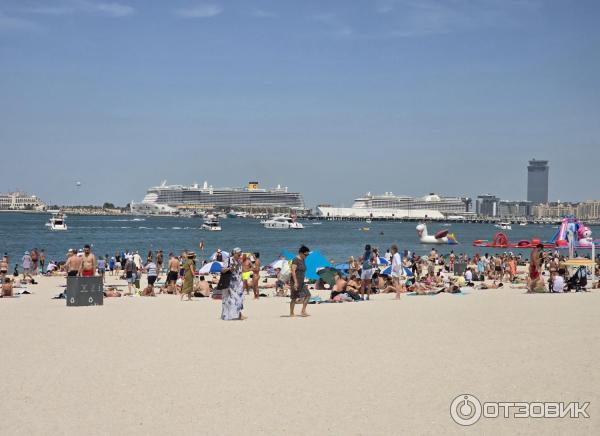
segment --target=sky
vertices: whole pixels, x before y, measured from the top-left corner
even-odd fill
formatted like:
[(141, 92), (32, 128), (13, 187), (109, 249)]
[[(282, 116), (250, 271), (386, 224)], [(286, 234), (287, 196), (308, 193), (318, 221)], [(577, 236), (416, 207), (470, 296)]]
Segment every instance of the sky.
[(421, 196), (431, 192), (447, 195), (475, 196), (489, 192), (509, 201), (526, 199), (526, 162), (533, 158), (550, 160), (550, 199), (566, 201), (600, 199), (597, 179), (600, 145), (600, 2), (593, 0), (301, 0), (186, 1), (133, 0), (0, 0), (0, 147), (3, 164), (0, 173), (0, 191), (24, 190), (51, 204), (124, 204), (142, 199), (147, 188), (162, 182), (185, 184), (208, 182), (215, 186), (242, 186), (255, 179), (264, 187), (282, 185), (303, 193), (308, 206), (324, 203), (351, 206), (353, 199), (369, 191)]

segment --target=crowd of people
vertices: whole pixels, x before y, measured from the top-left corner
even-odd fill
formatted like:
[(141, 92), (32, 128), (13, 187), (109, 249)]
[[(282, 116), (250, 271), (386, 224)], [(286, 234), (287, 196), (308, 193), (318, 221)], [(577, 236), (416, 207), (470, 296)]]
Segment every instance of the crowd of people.
[[(21, 260), (21, 273), (16, 263), (11, 277), (9, 273), (9, 259), (6, 253), (0, 262), (0, 277), (2, 285), (2, 296), (11, 296), (15, 286), (36, 284), (35, 277), (39, 272), (46, 275), (65, 275), (69, 277), (113, 276), (126, 281), (126, 290), (122, 291), (113, 285), (105, 288), (105, 297), (166, 294), (178, 295), (181, 300), (212, 297), (222, 299), (222, 320), (243, 319), (244, 297), (251, 294), (258, 300), (267, 288), (274, 288), (274, 295), (290, 298), (289, 317), (296, 316), (295, 307), (301, 306), (299, 316), (308, 316), (307, 308), (312, 296), (306, 281), (306, 260), (311, 251), (303, 244), (292, 261), (282, 258), (289, 268), (263, 266), (258, 252), (246, 253), (236, 247), (229, 253), (218, 249), (211, 258), (198, 262), (195, 251), (172, 252), (165, 256), (162, 250), (148, 252), (144, 260), (138, 251), (122, 250), (113, 255), (95, 256), (89, 244), (78, 250), (69, 249), (64, 260), (46, 262), (45, 251), (37, 248), (25, 252)], [(405, 250), (401, 255), (397, 246), (392, 244), (382, 255), (377, 247), (366, 244), (362, 256), (350, 257), (343, 268), (335, 269), (332, 280), (318, 279), (314, 284), (314, 289), (330, 291), (328, 302), (336, 303), (369, 300), (373, 293), (394, 294), (397, 300), (406, 292), (427, 295), (445, 293), (460, 293), (462, 288), (497, 289), (507, 284), (521, 284), (530, 292), (563, 292), (571, 289), (564, 256), (557, 251), (544, 250), (542, 246), (534, 248), (528, 257), (510, 252), (469, 256), (463, 253), (457, 254), (452, 250), (442, 255), (433, 247), (427, 255), (420, 256)], [(222, 265), (218, 274), (199, 274), (200, 269), (212, 260)], [(141, 279), (146, 276), (146, 285), (142, 290)], [(521, 266), (527, 273), (518, 274)], [(600, 275), (596, 263), (596, 276)], [(276, 279), (270, 283), (268, 277)]]

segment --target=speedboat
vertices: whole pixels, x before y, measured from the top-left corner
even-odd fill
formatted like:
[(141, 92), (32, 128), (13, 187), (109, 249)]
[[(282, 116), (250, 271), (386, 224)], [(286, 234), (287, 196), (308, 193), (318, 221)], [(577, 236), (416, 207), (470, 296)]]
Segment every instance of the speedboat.
[(203, 230), (212, 231), (221, 231), (222, 229), (220, 225), (220, 223), (216, 216), (213, 215), (209, 215), (205, 217), (204, 222), (201, 227)]
[(368, 224), (372, 223), (372, 221), (369, 217), (365, 222)]
[(518, 224), (521, 226), (527, 226), (528, 223), (526, 221), (522, 221)]
[(510, 222), (501, 222), (497, 224), (496, 223), (495, 227), (504, 230), (512, 230), (512, 227)]
[(268, 220), (264, 221), (264, 227), (270, 229), (302, 229), (305, 227), (300, 223), (296, 222), (295, 219), (288, 216), (282, 215), (283, 216), (278, 216)]
[(53, 214), (46, 225), (47, 226), (53, 231), (65, 231), (67, 230), (67, 226), (65, 222), (64, 216), (62, 213), (58, 212), (57, 213), (53, 213)]

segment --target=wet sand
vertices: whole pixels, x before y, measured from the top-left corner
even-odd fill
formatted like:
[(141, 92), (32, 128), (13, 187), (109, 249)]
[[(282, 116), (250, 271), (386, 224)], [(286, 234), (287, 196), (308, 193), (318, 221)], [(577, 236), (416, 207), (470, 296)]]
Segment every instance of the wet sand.
[[(468, 295), (406, 296), (396, 302), (393, 295), (377, 295), (370, 302), (310, 305), (311, 318), (287, 318), (287, 298), (246, 299), (247, 322), (220, 321), (220, 301), (201, 299), (183, 303), (175, 296), (109, 298), (102, 307), (65, 307), (65, 300), (52, 300), (64, 278), (40, 278), (40, 284), (29, 287), (35, 294), (0, 300), (0, 325), (3, 333), (0, 363), (0, 434), (327, 434), (342, 435), (443, 434), (593, 434), (600, 428), (600, 291), (560, 295), (526, 295), (522, 289), (471, 291)], [(471, 393), (483, 401), (589, 401), (589, 419), (482, 419), (470, 428), (454, 424), (449, 414), (451, 400), (461, 393)]]

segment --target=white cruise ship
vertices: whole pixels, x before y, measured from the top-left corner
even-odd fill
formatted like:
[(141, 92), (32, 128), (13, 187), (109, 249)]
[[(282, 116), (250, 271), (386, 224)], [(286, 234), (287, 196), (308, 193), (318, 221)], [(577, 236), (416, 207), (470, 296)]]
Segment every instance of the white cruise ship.
[[(250, 182), (246, 187), (232, 188), (216, 188), (206, 182), (201, 186), (195, 184), (190, 186), (176, 185), (167, 185), (164, 180), (161, 185), (147, 189), (146, 195), (141, 203), (132, 203), (131, 209), (134, 213), (138, 210), (160, 209), (165, 207), (177, 210), (181, 208), (208, 209), (213, 209), (217, 208), (226, 210), (240, 208), (273, 209), (279, 208), (298, 209), (304, 209), (304, 203), (303, 196), (299, 193), (289, 192), (287, 187), (278, 186), (277, 188), (267, 189), (260, 188), (258, 182)], [(155, 207), (159, 205), (163, 207)]]
[(448, 215), (460, 215), (467, 212), (469, 199), (457, 197), (442, 197), (434, 193), (421, 197), (398, 196), (389, 191), (381, 195), (373, 195), (369, 193), (355, 200), (352, 208), (339, 208), (328, 206), (318, 206), (318, 211), (320, 216), (332, 218), (363, 218), (368, 219), (377, 218), (400, 219), (404, 218), (441, 219)]

